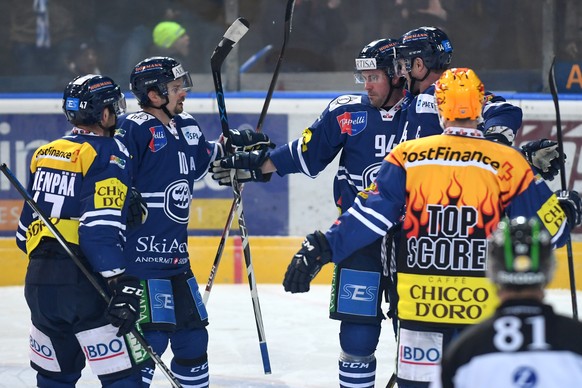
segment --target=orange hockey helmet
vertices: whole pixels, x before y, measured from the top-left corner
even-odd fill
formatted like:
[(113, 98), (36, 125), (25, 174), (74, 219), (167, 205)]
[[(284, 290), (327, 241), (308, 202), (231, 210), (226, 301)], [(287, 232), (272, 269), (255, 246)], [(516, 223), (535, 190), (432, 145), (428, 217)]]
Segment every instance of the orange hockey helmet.
[(439, 113), (442, 118), (450, 121), (462, 119), (478, 120), (481, 116), (484, 99), (484, 85), (472, 69), (464, 68), (453, 68), (445, 71), (435, 85), (435, 97)]

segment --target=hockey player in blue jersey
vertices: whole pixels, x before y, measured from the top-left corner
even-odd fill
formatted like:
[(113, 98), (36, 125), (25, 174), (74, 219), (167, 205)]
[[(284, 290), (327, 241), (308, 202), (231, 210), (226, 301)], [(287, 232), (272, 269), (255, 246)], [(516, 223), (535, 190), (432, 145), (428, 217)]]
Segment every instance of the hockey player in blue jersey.
[[(128, 272), (142, 280), (144, 295), (141, 301), (139, 322), (144, 332), (144, 336), (157, 354), (163, 354), (169, 343), (173, 353), (170, 369), (184, 386), (208, 387), (209, 383), (207, 354), (208, 338), (208, 315), (198, 289), (198, 284), (191, 270), (188, 249), (188, 224), (193, 183), (205, 175), (212, 160), (224, 155), (224, 141), (207, 141), (197, 121), (184, 110), (184, 100), (192, 84), (190, 75), (175, 59), (166, 57), (150, 57), (135, 65), (130, 77), (130, 87), (142, 110), (125, 116), (116, 135), (127, 147), (132, 159), (132, 186), (140, 193), (148, 208), (148, 215), (143, 225), (129, 230), (125, 251)], [(240, 145), (270, 144), (266, 135), (248, 131), (243, 134), (231, 130), (231, 142)], [(142, 369), (143, 386), (150, 386), (155, 366), (151, 363)]]
[(398, 250), (398, 315), (397, 382), (399, 387), (416, 388), (427, 387), (436, 375), (436, 368), (444, 350), (460, 331), (492, 314), (497, 302), (494, 290), (485, 277), (486, 241), (502, 216), (536, 216), (551, 235), (552, 243), (559, 247), (568, 240), (570, 228), (580, 224), (580, 197), (573, 191), (557, 198), (542, 180), (535, 176), (530, 166), (516, 149), (486, 139), (477, 127), (482, 110), (484, 91), (483, 85), (471, 69), (447, 69), (436, 85), (437, 106), (445, 131), (441, 134), (403, 142), (388, 154), (372, 186), (361, 192), (351, 208), (340, 216), (327, 231), (309, 234), (288, 267), (284, 282), (308, 289), (311, 280), (326, 262), (333, 261), (336, 265), (352, 255), (354, 251), (383, 235), (396, 224), (402, 224), (403, 238)]
[[(442, 133), (442, 128), (439, 123), (434, 94), (434, 84), (446, 69), (450, 67), (453, 54), (453, 45), (447, 35), (437, 27), (421, 27), (407, 32), (400, 39), (402, 43), (395, 48), (395, 72), (397, 76), (404, 77), (407, 81), (406, 93), (407, 97), (399, 133), (399, 143), (408, 140)], [(483, 109), (483, 119), (482, 128), (489, 139), (502, 141), (507, 144), (511, 144), (522, 122), (522, 114), (521, 109), (506, 102), (504, 98), (486, 92), (486, 103)]]
[(126, 201), (130, 188), (129, 156), (125, 146), (113, 137), (117, 116), (125, 110), (125, 99), (118, 86), (108, 77), (92, 74), (75, 78), (65, 89), (62, 108), (69, 122), (75, 126), (70, 134), (38, 148), (33, 155), (30, 165), (28, 191), (66, 240), (71, 250), (112, 296), (109, 306), (92, 284), (28, 204), (24, 205), (20, 219), (16, 238), (17, 246), (28, 255), (29, 261), (25, 281), (25, 297), (31, 312), (30, 351), (31, 366), (37, 371), (37, 387), (75, 387), (86, 361), (99, 379), (104, 388), (141, 387), (138, 353), (146, 353), (125, 336), (133, 327), (138, 317), (140, 297), (142, 290), (138, 279), (127, 274), (123, 249), (127, 209)]
[[(358, 83), (363, 84), (366, 94), (356, 94), (342, 95), (334, 99), (312, 125), (304, 130), (302, 136), (288, 144), (279, 147), (267, 155), (264, 151), (240, 153), (235, 157), (216, 161), (212, 166), (213, 177), (223, 184), (230, 184), (229, 168), (247, 168), (253, 166), (250, 171), (237, 170), (240, 182), (252, 180), (264, 181), (264, 175), (275, 171), (281, 176), (293, 173), (301, 173), (314, 178), (341, 153), (338, 170), (334, 182), (334, 199), (339, 211), (343, 212), (351, 207), (358, 192), (374, 181), (383, 158), (396, 145), (396, 132), (401, 110), (402, 96), (402, 80), (394, 77), (392, 72), (393, 48), (399, 41), (391, 39), (380, 39), (370, 43), (362, 49), (355, 61), (356, 65), (355, 78)], [(339, 338), (341, 349), (339, 360), (339, 386), (344, 387), (362, 386), (369, 387), (374, 386), (376, 366), (375, 351), (378, 343), (382, 321), (385, 317), (381, 309), (382, 300), (389, 287), (387, 255), (382, 255), (383, 239), (378, 240), (356, 252), (335, 269), (330, 307), (330, 318), (341, 321)], [(359, 297), (356, 293), (350, 298), (347, 290), (353, 289), (354, 283), (367, 291), (366, 297)], [(293, 293), (305, 292), (310, 289), (297, 289), (287, 284), (285, 290)]]
[[(395, 58), (394, 62), (396, 75), (406, 79), (406, 101), (403, 106), (398, 138), (399, 143), (408, 140), (442, 133), (442, 128), (439, 124), (434, 97), (434, 84), (445, 70), (451, 66), (453, 51), (453, 44), (443, 30), (434, 27), (420, 27), (407, 32), (400, 39), (402, 43), (395, 48)], [(522, 123), (522, 112), (520, 108), (509, 103), (502, 97), (486, 91), (480, 127), (487, 139), (500, 142), (509, 145), (513, 145), (515, 137)], [(547, 180), (552, 180), (558, 172), (559, 158), (556, 142), (545, 139), (527, 142), (521, 150), (537, 173)]]

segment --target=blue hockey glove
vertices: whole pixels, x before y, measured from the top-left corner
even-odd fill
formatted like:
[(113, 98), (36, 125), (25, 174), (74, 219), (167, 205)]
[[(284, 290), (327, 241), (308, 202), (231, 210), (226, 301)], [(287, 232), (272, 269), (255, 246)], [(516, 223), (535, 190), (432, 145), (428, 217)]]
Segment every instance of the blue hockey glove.
[(242, 183), (251, 181), (266, 182), (270, 180), (272, 173), (262, 173), (261, 166), (269, 156), (265, 149), (260, 151), (238, 152), (222, 159), (216, 160), (212, 163), (209, 169), (213, 179), (223, 186), (232, 186), (231, 170), (235, 168), (238, 183)]
[(562, 208), (566, 215), (571, 229), (572, 229), (578, 226), (582, 223), (582, 201), (580, 196), (578, 192), (574, 191), (567, 191), (559, 190), (555, 192), (555, 193)]
[(106, 316), (111, 324), (119, 329), (116, 335), (120, 337), (130, 332), (134, 326), (139, 317), (139, 310), (140, 300), (143, 293), (143, 289), (138, 278), (132, 276), (122, 275), (108, 279), (108, 285), (111, 292), (112, 296), (107, 309)]
[(138, 226), (142, 224), (146, 221), (148, 214), (148, 210), (146, 202), (143, 199), (140, 193), (136, 189), (132, 187), (130, 194), (127, 200), (128, 202), (128, 210), (127, 214), (126, 225), (130, 228)]
[(266, 150), (270, 148), (275, 148), (275, 144), (271, 142), (269, 138), (266, 134), (247, 129), (243, 130), (229, 129), (229, 144), (233, 147), (235, 152), (242, 151), (247, 151)]
[[(547, 139), (539, 139), (541, 140), (532, 141), (527, 143), (521, 147), (522, 152), (530, 163), (539, 172), (543, 179), (551, 181), (559, 173), (561, 165), (560, 156), (558, 150), (558, 143)], [(566, 159), (566, 155), (564, 154), (564, 160)]]
[(321, 231), (317, 231), (306, 236), (302, 244), (302, 248), (295, 254), (288, 267), (284, 277), (283, 284), (285, 291), (293, 293), (297, 293), (308, 292), (310, 288), (310, 282), (319, 272), (323, 266), (331, 261), (331, 251), (325, 235)]

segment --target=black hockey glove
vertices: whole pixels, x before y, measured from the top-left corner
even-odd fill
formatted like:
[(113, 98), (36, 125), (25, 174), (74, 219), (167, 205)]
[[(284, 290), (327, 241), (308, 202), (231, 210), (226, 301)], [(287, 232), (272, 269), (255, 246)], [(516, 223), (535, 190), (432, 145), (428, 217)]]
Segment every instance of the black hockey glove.
[(218, 181), (219, 185), (228, 186), (232, 186), (231, 170), (236, 169), (236, 176), (238, 183), (242, 183), (251, 181), (266, 182), (270, 180), (272, 173), (268, 173), (262, 174), (261, 167), (269, 155), (265, 149), (260, 151), (252, 151), (248, 152), (244, 151), (235, 153), (222, 159), (216, 160), (212, 163), (209, 169), (213, 179)]
[(148, 214), (148, 210), (146, 202), (143, 199), (140, 193), (133, 187), (127, 200), (128, 202), (128, 210), (127, 214), (126, 225), (130, 228), (138, 226), (142, 224), (146, 221)]
[(293, 293), (297, 293), (308, 292), (310, 288), (310, 282), (319, 272), (323, 266), (331, 261), (331, 251), (325, 235), (321, 231), (317, 231), (306, 236), (302, 244), (302, 248), (295, 254), (288, 267), (284, 277), (283, 284), (285, 291)]
[[(522, 152), (530, 163), (539, 172), (543, 179), (551, 181), (559, 172), (561, 164), (558, 149), (558, 143), (547, 139), (539, 139), (541, 140), (532, 141), (527, 143), (521, 147)], [(566, 155), (564, 154), (564, 160), (566, 159)]]
[(566, 215), (571, 229), (572, 229), (578, 226), (582, 223), (582, 201), (580, 196), (578, 192), (574, 191), (565, 191), (559, 190), (555, 192), (555, 193), (562, 208)]
[(143, 293), (143, 289), (138, 278), (132, 276), (122, 275), (108, 279), (108, 285), (111, 292), (112, 296), (107, 309), (106, 317), (112, 325), (119, 328), (116, 336), (120, 337), (130, 332), (134, 326), (139, 316), (139, 310), (140, 300)]
[(270, 148), (275, 148), (275, 144), (271, 142), (269, 138), (266, 134), (247, 129), (244, 130), (230, 129), (229, 132), (230, 133), (228, 141), (232, 148), (234, 148), (234, 152), (247, 151), (266, 150)]

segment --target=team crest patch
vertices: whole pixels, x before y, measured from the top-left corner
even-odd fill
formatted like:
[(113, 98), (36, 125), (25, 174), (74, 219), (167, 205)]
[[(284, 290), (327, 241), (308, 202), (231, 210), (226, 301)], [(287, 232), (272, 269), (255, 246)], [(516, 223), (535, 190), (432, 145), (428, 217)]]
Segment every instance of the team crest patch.
[(163, 148), (167, 143), (167, 138), (166, 138), (163, 126), (156, 126), (148, 128), (152, 134), (152, 138), (149, 145), (149, 149), (153, 152), (156, 152)]
[(340, 115), (336, 118), (342, 134), (346, 133), (350, 136), (354, 136), (360, 133), (366, 128), (367, 124), (367, 112), (363, 111), (358, 112), (346, 112)]

